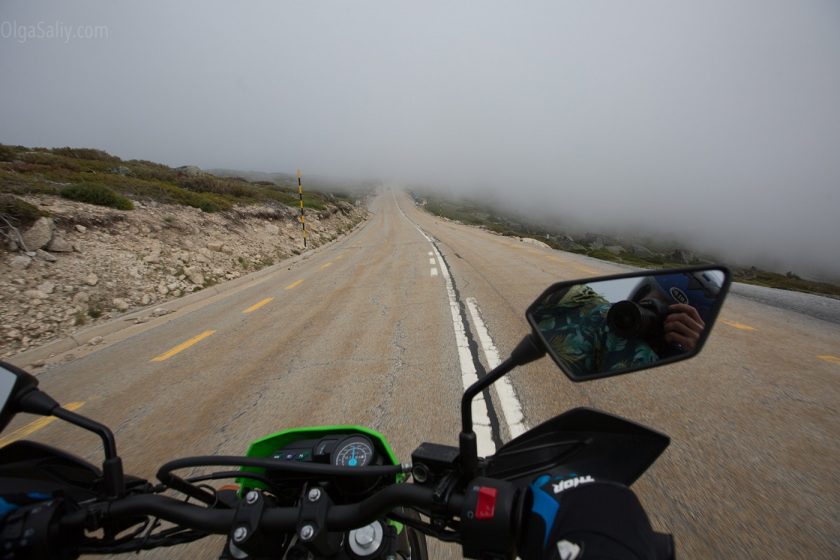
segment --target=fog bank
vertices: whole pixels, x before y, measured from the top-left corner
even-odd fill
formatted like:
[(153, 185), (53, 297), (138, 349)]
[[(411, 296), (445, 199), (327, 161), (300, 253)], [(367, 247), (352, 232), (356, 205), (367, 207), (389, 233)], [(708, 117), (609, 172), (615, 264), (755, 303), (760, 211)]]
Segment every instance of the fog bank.
[(97, 147), (124, 157), (203, 167), (308, 173), (430, 185), (448, 193), (497, 199), (514, 209), (583, 222), (592, 232), (604, 228), (646, 231), (725, 251), (724, 257), (839, 279), (840, 191), (840, 3), (828, 1), (749, 0), (676, 3), (663, 0), (627, 3), (591, 2), (167, 2), (121, 3), (6, 0), (0, 6), (0, 142), (25, 145)]

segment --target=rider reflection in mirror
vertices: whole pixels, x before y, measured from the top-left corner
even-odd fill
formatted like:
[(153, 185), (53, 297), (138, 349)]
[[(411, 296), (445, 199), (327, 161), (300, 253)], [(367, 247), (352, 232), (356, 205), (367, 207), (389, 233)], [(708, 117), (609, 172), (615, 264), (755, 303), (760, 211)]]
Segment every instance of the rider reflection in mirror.
[(564, 292), (550, 295), (535, 313), (539, 328), (557, 354), (576, 375), (586, 375), (639, 367), (652, 364), (662, 359), (694, 350), (700, 340), (722, 284), (722, 275), (717, 271), (699, 271), (699, 272), (653, 275), (642, 279), (630, 292), (627, 301), (647, 310), (647, 314), (653, 317), (652, 328), (643, 328), (630, 333), (611, 328), (607, 318), (613, 305), (589, 285), (577, 285)]
[(657, 353), (662, 359), (694, 350), (700, 341), (722, 285), (723, 275), (718, 271), (706, 270), (691, 272), (653, 275), (642, 279), (629, 295), (628, 299), (643, 308), (656, 310), (656, 326), (639, 334)]
[(660, 359), (650, 345), (640, 339), (630, 339), (618, 336), (609, 329), (606, 318), (611, 306), (610, 302), (587, 285), (576, 285), (563, 292), (550, 295), (535, 311), (538, 328), (559, 357), (564, 361), (573, 374), (581, 376), (642, 366), (654, 363)]

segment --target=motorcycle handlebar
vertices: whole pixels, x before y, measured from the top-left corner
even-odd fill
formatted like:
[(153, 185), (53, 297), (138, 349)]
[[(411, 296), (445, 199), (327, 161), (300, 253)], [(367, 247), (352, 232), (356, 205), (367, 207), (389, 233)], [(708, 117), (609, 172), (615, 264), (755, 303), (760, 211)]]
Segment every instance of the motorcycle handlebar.
[[(181, 526), (216, 534), (228, 534), (234, 523), (236, 511), (213, 509), (185, 503), (175, 499), (158, 495), (136, 495), (109, 502), (103, 517), (115, 519), (140, 515), (154, 516)], [(355, 504), (331, 506), (327, 514), (326, 525), (329, 530), (347, 530), (363, 526), (401, 506), (431, 507), (434, 503), (434, 492), (430, 489), (408, 484), (401, 484), (387, 487), (373, 495)], [(295, 507), (272, 507), (265, 508), (260, 524), (263, 529), (278, 531), (295, 530), (299, 519), (299, 509)], [(446, 505), (446, 512), (459, 516), (464, 503), (463, 496), (451, 495)], [(85, 511), (81, 511), (66, 516), (62, 523), (65, 527), (81, 525), (85, 522)]]

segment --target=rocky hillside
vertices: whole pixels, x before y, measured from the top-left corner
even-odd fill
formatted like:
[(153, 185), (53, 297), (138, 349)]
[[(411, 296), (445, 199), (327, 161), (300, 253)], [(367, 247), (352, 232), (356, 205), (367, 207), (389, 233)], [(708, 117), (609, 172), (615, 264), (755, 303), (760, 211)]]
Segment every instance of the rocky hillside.
[[(224, 282), (275, 263), (304, 250), (296, 208), (279, 204), (238, 204), (224, 211), (210, 212), (188, 206), (135, 198), (132, 210), (119, 210), (42, 194), (16, 194), (15, 201), (22, 200), (36, 207), (40, 216), (34, 222), (14, 230), (4, 229), (8, 239), (0, 252), (0, 312), (4, 318), (0, 330), (0, 355), (6, 357), (138, 308), (148, 308), (149, 314), (136, 320), (141, 322), (154, 314), (166, 313), (157, 306), (164, 302), (217, 283)], [(367, 217), (363, 204), (325, 195), (320, 209), (307, 212), (310, 248), (338, 238)]]

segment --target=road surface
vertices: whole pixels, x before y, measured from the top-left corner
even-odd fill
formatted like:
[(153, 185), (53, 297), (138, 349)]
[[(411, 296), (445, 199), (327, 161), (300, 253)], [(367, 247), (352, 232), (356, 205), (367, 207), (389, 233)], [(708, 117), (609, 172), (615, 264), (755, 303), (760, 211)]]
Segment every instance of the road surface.
[[(188, 455), (243, 454), (250, 441), (285, 427), (321, 424), (363, 424), (385, 433), (398, 456), (406, 461), (419, 441), (457, 444), (462, 384), (506, 356), (528, 331), (523, 310), (552, 282), (620, 272), (615, 265), (518, 241), (436, 218), (416, 208), (407, 195), (385, 188), (371, 203), (372, 219), (348, 237), (242, 287), (172, 315), (169, 321), (124, 339), (110, 342), (39, 374), (40, 386), (61, 402), (112, 427), (127, 471), (150, 479), (161, 462)], [(675, 533), (680, 558), (840, 558), (840, 324), (731, 295), (701, 357), (667, 367), (584, 384), (572, 384), (547, 358), (514, 371), (479, 412), (482, 451), (573, 406), (592, 406), (646, 424), (673, 437), (668, 451), (634, 486), (657, 529)], [(71, 450), (96, 463), (102, 457), (97, 439), (75, 429), (22, 415), (5, 431), (3, 443), (23, 435)], [(143, 554), (148, 557), (216, 557), (220, 544), (208, 542)], [(441, 557), (460, 557), (458, 547), (435, 545), (431, 550)]]

